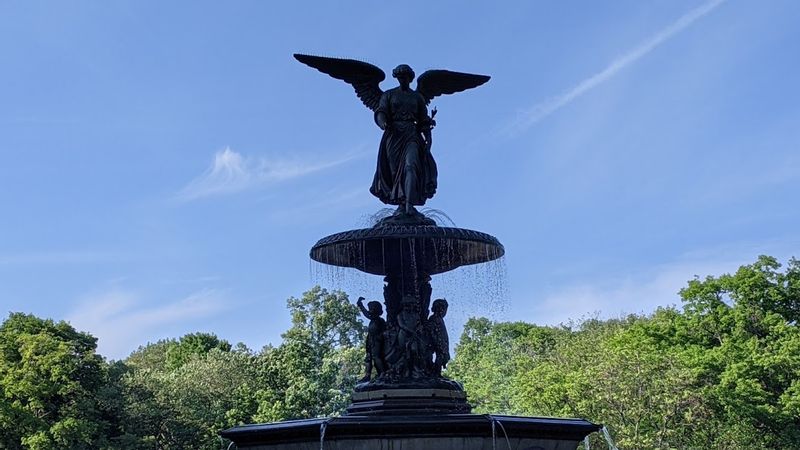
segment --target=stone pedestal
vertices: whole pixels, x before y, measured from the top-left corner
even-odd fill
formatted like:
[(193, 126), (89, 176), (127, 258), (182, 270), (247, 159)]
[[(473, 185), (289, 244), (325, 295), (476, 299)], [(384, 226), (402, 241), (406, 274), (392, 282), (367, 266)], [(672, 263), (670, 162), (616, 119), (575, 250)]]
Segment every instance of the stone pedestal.
[(471, 409), (463, 392), (447, 389), (394, 389), (376, 390), (352, 394), (352, 404), (347, 408), (348, 415), (418, 415), (444, 413), (469, 413)]
[(542, 418), (463, 414), (439, 414), (435, 415), (391, 416), (360, 416), (350, 415), (336, 418), (304, 420), (236, 427), (220, 433), (223, 437), (233, 440), (239, 449), (254, 450), (423, 450), (494, 450), (575, 450), (586, 435), (599, 430), (600, 426), (581, 419)]

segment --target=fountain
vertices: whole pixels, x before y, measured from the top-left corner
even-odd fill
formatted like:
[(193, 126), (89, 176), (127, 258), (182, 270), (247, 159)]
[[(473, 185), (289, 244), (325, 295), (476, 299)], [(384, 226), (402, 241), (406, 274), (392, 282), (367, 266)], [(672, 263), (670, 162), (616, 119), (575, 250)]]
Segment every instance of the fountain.
[(383, 202), (399, 208), (370, 228), (341, 232), (320, 239), (310, 250), (310, 257), (319, 263), (353, 269), (384, 277), (383, 302), (371, 301), (365, 306), (361, 297), (357, 304), (369, 322), (365, 362), (365, 376), (355, 387), (349, 407), (341, 417), (289, 421), (241, 426), (221, 432), (241, 449), (262, 450), (334, 449), (338, 450), (385, 449), (419, 450), (426, 449), (472, 449), (557, 450), (576, 449), (581, 440), (601, 427), (582, 419), (544, 418), (473, 414), (462, 385), (441, 375), (449, 360), (449, 339), (444, 319), (449, 306), (446, 299), (432, 299), (431, 277), (464, 266), (493, 261), (505, 255), (504, 247), (495, 237), (475, 230), (440, 226), (416, 209), (435, 194), (437, 169), (430, 151), (436, 109), (428, 116), (427, 105), (434, 96), (458, 92), (484, 84), (490, 77), (442, 70), (430, 70), (419, 76), (416, 91), (408, 87), (415, 73), (405, 64), (392, 71), (401, 86), (383, 93), (378, 84), (386, 77), (379, 68), (359, 61), (302, 55), (294, 55), (301, 62), (352, 85), (360, 99), (375, 112), (375, 123), (384, 131), (379, 150), (378, 163), (371, 192)]

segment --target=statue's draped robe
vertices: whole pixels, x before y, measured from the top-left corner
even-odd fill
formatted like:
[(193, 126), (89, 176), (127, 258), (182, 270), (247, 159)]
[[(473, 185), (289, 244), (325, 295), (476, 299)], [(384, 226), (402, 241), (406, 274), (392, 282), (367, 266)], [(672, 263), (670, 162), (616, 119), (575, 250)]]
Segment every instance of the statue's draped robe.
[(427, 199), (432, 198), (437, 189), (437, 171), (436, 164), (422, 136), (422, 130), (430, 126), (425, 99), (420, 93), (412, 90), (404, 91), (399, 87), (387, 91), (382, 94), (376, 114), (385, 113), (388, 124), (380, 142), (376, 171), (370, 192), (386, 204), (397, 205), (406, 203), (406, 180), (411, 179), (415, 187), (410, 199), (411, 205), (424, 205)]

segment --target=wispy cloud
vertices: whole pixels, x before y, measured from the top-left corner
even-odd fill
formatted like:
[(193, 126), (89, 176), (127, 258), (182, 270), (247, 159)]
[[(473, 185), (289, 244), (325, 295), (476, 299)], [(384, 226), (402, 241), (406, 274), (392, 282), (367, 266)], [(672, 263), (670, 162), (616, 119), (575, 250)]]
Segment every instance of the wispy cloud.
[(162, 280), (161, 283), (166, 285), (183, 284), (211, 283), (222, 280), (222, 276), (212, 275), (207, 276), (202, 276), (186, 278), (173, 278)]
[[(733, 201), (762, 192), (775, 189), (782, 185), (789, 186), (796, 186), (797, 180), (800, 176), (800, 157), (791, 155), (785, 158), (770, 158), (762, 162), (746, 164), (726, 170), (722, 173), (707, 182), (705, 190), (689, 201), (702, 204), (711, 204), (723, 201)], [(751, 219), (757, 219), (754, 215)]]
[(582, 283), (564, 287), (547, 295), (536, 306), (532, 314), (540, 324), (554, 325), (572, 320), (598, 315), (602, 317), (614, 317), (631, 313), (648, 313), (660, 306), (678, 305), (680, 301), (678, 291), (694, 276), (716, 275), (736, 270), (738, 266), (736, 262), (728, 261), (698, 261), (677, 263), (658, 267), (644, 273), (632, 274), (608, 282), (598, 283)]
[(31, 252), (0, 254), (0, 266), (7, 265), (50, 265), (83, 264), (102, 263), (119, 260), (119, 256), (109, 253), (90, 251), (45, 251), (41, 252)]
[(736, 265), (722, 262), (717, 263), (691, 263), (663, 266), (645, 274), (632, 275), (609, 282), (595, 284), (583, 283), (565, 287), (548, 295), (536, 305), (534, 314), (538, 323), (553, 325), (575, 319), (598, 314), (604, 317), (612, 317), (633, 313), (649, 313), (658, 307), (679, 304), (678, 291), (695, 275), (717, 274), (737, 269)]
[(627, 53), (614, 60), (603, 70), (585, 79), (572, 88), (562, 94), (539, 103), (527, 110), (522, 112), (505, 130), (510, 134), (523, 131), (571, 102), (582, 95), (611, 78), (623, 69), (648, 54), (657, 47), (721, 5), (726, 0), (712, 0), (690, 11), (665, 28), (654, 34)]
[(759, 254), (771, 254), (783, 262), (794, 256), (786, 250), (797, 248), (798, 237), (788, 237), (783, 239), (755, 244), (751, 243), (741, 243), (706, 249), (688, 253), (674, 262), (658, 265), (632, 273), (619, 276), (608, 274), (602, 282), (579, 283), (563, 286), (543, 296), (529, 312), (537, 324), (555, 325), (588, 316), (613, 317), (633, 313), (650, 313), (660, 306), (681, 305), (678, 293), (692, 277), (718, 276), (725, 273), (733, 273), (742, 265), (753, 263)]
[(212, 164), (203, 174), (186, 185), (177, 195), (177, 199), (187, 201), (209, 196), (235, 193), (269, 184), (288, 180), (308, 175), (312, 173), (331, 168), (347, 162), (362, 155), (362, 153), (351, 153), (335, 159), (309, 161), (298, 158), (288, 158), (246, 157), (228, 147), (215, 154)]
[(274, 221), (285, 222), (302, 222), (313, 216), (318, 222), (320, 219), (319, 211), (325, 211), (332, 212), (326, 216), (335, 217), (332, 211), (348, 211), (368, 205), (374, 201), (372, 196), (364, 186), (363, 186), (343, 190), (341, 189), (329, 189), (324, 195), (320, 195), (321, 200), (310, 203), (299, 203), (293, 207), (278, 209), (272, 211), (269, 217)]
[(160, 329), (175, 327), (194, 319), (209, 317), (223, 309), (227, 302), (223, 301), (222, 295), (219, 291), (207, 289), (198, 291), (178, 300), (147, 307), (141, 307), (142, 299), (134, 293), (116, 288), (115, 289), (86, 297), (68, 314), (67, 320), (79, 330), (87, 331), (98, 338), (98, 352), (108, 357), (117, 359), (125, 357), (138, 346), (157, 336)]

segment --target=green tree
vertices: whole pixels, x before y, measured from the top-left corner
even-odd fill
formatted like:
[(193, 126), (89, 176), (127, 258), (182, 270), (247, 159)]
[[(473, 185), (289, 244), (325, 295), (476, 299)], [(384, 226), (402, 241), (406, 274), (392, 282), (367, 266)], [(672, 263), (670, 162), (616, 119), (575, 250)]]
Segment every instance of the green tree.
[(694, 424), (690, 418), (697, 416), (696, 409), (703, 407), (693, 387), (692, 371), (677, 355), (661, 343), (650, 329), (659, 327), (654, 323), (675, 316), (674, 310), (661, 310), (652, 317), (630, 316), (624, 319), (604, 321), (593, 320), (585, 322), (565, 339), (559, 342), (552, 352), (529, 370), (518, 373), (514, 379), (517, 388), (511, 404), (522, 414), (586, 417), (608, 425), (621, 448), (646, 448), (650, 449), (687, 448), (685, 437)]
[(140, 348), (127, 359), (119, 378), (123, 401), (123, 409), (120, 435), (116, 440), (118, 447), (129, 449), (218, 449), (221, 443), (218, 437), (219, 430), (240, 424), (335, 414), (343, 410), (363, 365), (363, 336), (365, 329), (360, 321), (357, 307), (350, 304), (346, 295), (340, 292), (330, 293), (317, 287), (306, 293), (300, 299), (290, 298), (287, 302), (292, 318), (292, 326), (283, 336), (283, 342), (277, 347), (268, 346), (256, 354), (241, 345), (233, 348), (225, 341), (207, 333), (193, 333), (176, 340), (160, 341)]
[(203, 355), (197, 355), (175, 370), (160, 370), (132, 368), (122, 378), (125, 405), (124, 448), (157, 448), (166, 450), (191, 448), (214, 450), (220, 447), (218, 432), (223, 429), (251, 421), (257, 407), (254, 394), (260, 387), (256, 369), (256, 360), (253, 354), (242, 350), (229, 352), (214, 349)]
[(173, 370), (179, 368), (198, 355), (204, 355), (208, 353), (213, 349), (217, 349), (224, 352), (229, 352), (232, 347), (230, 343), (224, 340), (220, 340), (216, 335), (208, 333), (190, 333), (180, 338), (177, 343), (168, 346), (166, 350), (166, 366), (168, 370)]
[(124, 361), (126, 367), (138, 369), (146, 369), (160, 371), (166, 371), (168, 366), (167, 359), (167, 353), (169, 349), (177, 345), (177, 340), (173, 339), (165, 339), (155, 342), (140, 346), (127, 357)]
[(699, 376), (703, 381), (702, 389), (715, 414), (714, 419), (720, 423), (721, 434), (726, 441), (741, 444), (742, 448), (800, 448), (800, 326), (800, 263), (792, 258), (783, 273), (775, 257), (761, 256), (754, 264), (743, 266), (735, 273), (692, 280), (680, 293), (685, 305), (685, 326), (679, 331), (687, 351), (695, 354), (694, 362)]
[(549, 355), (558, 341), (567, 331), (563, 329), (538, 326), (521, 322), (505, 323), (496, 323), (484, 318), (470, 318), (467, 322), (455, 351), (457, 356), (448, 366), (445, 375), (464, 383), (471, 403), (477, 412), (494, 413), (515, 413), (514, 408), (511, 403), (512, 394), (516, 387), (510, 381), (517, 374), (535, 365), (540, 359)]
[(256, 356), (241, 344), (234, 350), (228, 342), (208, 333), (190, 333), (177, 340), (164, 340), (141, 347), (132, 353), (124, 362), (118, 378), (123, 406), (120, 437), (115, 440), (119, 448), (132, 449), (217, 449), (221, 446), (218, 432), (222, 429), (251, 421), (257, 406), (254, 395), (260, 386), (256, 369)]
[(109, 433), (107, 413), (98, 397), (105, 384), (107, 374), (102, 358), (96, 354), (96, 339), (89, 334), (78, 332), (66, 322), (55, 322), (20, 313), (13, 313), (0, 326), (0, 447), (11, 449), (94, 449), (106, 446), (105, 434)]
[(275, 348), (268, 347), (262, 353), (262, 376), (269, 382), (258, 392), (259, 402), (258, 421), (274, 421), (287, 419), (315, 417), (338, 414), (345, 408), (349, 401), (349, 397), (363, 367), (363, 343), (365, 327), (359, 319), (359, 309), (349, 302), (347, 295), (341, 292), (330, 292), (317, 286), (299, 298), (290, 298), (287, 302), (292, 318), (292, 327), (282, 335), (283, 343)]
[(486, 412), (585, 417), (609, 425), (621, 448), (688, 449), (769, 449), (800, 448), (800, 329), (797, 324), (800, 301), (800, 264), (792, 259), (783, 271), (775, 258), (761, 256), (754, 264), (743, 266), (736, 273), (691, 280), (680, 293), (684, 305), (682, 310), (666, 308), (647, 316), (630, 316), (622, 319), (586, 321), (578, 325), (537, 331), (532, 340), (524, 329), (536, 330), (530, 325), (492, 323), (485, 319), (473, 319), (468, 323), (449, 373), (462, 379), (478, 411)]

